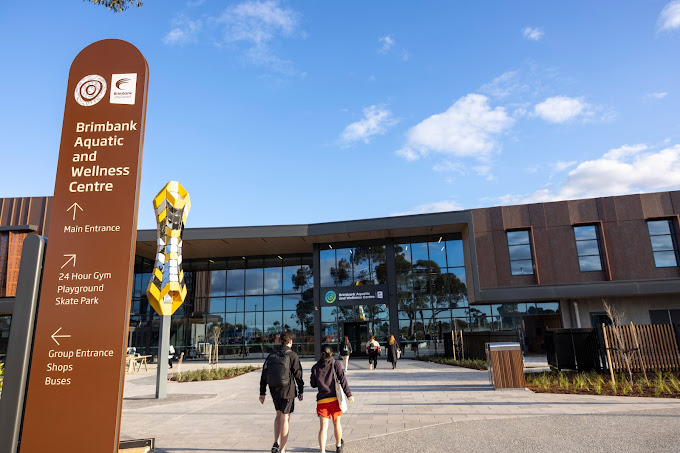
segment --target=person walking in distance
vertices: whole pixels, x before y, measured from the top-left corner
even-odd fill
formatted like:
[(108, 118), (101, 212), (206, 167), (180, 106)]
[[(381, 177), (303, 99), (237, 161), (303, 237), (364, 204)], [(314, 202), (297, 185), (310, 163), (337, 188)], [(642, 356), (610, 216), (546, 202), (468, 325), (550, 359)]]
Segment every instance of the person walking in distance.
[(392, 363), (392, 368), (395, 369), (399, 358), (399, 345), (396, 341), (394, 336), (390, 335), (388, 342), (386, 353), (387, 361)]
[(342, 358), (345, 375), (348, 371), (348, 364), (349, 358), (353, 351), (352, 346), (347, 336), (345, 336), (343, 342), (340, 347), (340, 357)]
[(271, 450), (272, 453), (285, 453), (289, 432), (290, 415), (294, 410), (294, 404), (296, 396), (301, 402), (303, 398), (304, 384), (302, 377), (302, 369), (298, 355), (291, 349), (293, 342), (293, 333), (285, 332), (282, 336), (282, 347), (268, 356), (263, 367), (260, 382), (260, 392), (259, 401), (264, 404), (267, 385), (270, 391), (276, 412), (274, 427), (274, 436), (275, 440)]
[(368, 354), (369, 362), (369, 369), (372, 370), (377, 368), (377, 359), (381, 352), (380, 346), (374, 336), (371, 336), (370, 340), (366, 345), (366, 353)]
[(314, 388), (318, 388), (317, 401), (317, 415), (319, 416), (320, 426), (318, 437), (320, 449), (320, 453), (325, 453), (325, 448), (327, 436), (328, 422), (331, 418), (334, 426), (334, 433), (336, 441), (336, 453), (342, 453), (343, 449), (341, 418), (342, 412), (339, 405), (336, 390), (335, 381), (336, 377), (348, 399), (349, 403), (353, 405), (354, 399), (349, 388), (343, 368), (338, 361), (334, 360), (332, 348), (328, 345), (322, 346), (321, 358), (312, 368), (311, 372), (310, 385)]

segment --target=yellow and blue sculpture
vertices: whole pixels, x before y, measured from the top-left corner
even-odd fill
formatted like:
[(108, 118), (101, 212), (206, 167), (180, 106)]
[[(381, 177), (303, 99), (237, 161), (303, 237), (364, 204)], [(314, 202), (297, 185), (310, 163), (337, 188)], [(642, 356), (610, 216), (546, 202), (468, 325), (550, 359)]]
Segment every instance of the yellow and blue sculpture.
[(147, 289), (147, 295), (149, 302), (159, 315), (164, 316), (172, 315), (181, 305), (185, 299), (187, 291), (184, 281), (184, 274), (182, 268), (182, 240), (183, 232), (191, 204), (188, 192), (178, 182), (169, 181), (153, 200), (157, 225), (157, 251), (153, 274)]

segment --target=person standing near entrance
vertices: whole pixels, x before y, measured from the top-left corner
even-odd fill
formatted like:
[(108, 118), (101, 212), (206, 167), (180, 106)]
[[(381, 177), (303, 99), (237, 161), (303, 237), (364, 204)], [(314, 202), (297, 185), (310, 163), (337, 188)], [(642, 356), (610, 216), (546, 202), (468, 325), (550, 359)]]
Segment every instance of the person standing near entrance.
[(270, 391), (276, 412), (274, 427), (274, 433), (275, 441), (271, 449), (271, 453), (285, 453), (289, 432), (290, 415), (294, 410), (294, 404), (296, 396), (301, 402), (303, 398), (304, 384), (302, 377), (302, 369), (298, 355), (291, 349), (293, 342), (293, 333), (285, 332), (282, 336), (282, 345), (280, 349), (270, 354), (265, 361), (262, 371), (260, 383), (260, 392), (259, 401), (264, 404), (267, 385)]
[(345, 375), (348, 371), (348, 362), (349, 358), (353, 351), (349, 338), (346, 335), (343, 342), (340, 347), (340, 357), (342, 358)]
[(390, 335), (386, 351), (387, 361), (392, 363), (392, 368), (395, 369), (399, 358), (399, 345), (396, 341), (394, 336)]
[(368, 354), (369, 362), (369, 369), (372, 370), (377, 368), (377, 359), (381, 352), (380, 346), (373, 335), (370, 339), (366, 346), (366, 353)]
[(310, 385), (314, 388), (318, 388), (317, 401), (317, 415), (319, 416), (320, 426), (318, 437), (320, 449), (321, 453), (325, 453), (325, 446), (327, 437), (328, 421), (332, 419), (334, 427), (334, 431), (336, 442), (336, 453), (342, 453), (343, 449), (342, 430), (340, 419), (342, 412), (339, 405), (336, 391), (335, 378), (348, 398), (349, 403), (353, 404), (354, 400), (347, 382), (344, 371), (339, 362), (333, 359), (333, 351), (329, 345), (322, 346), (321, 358), (312, 368), (311, 372)]

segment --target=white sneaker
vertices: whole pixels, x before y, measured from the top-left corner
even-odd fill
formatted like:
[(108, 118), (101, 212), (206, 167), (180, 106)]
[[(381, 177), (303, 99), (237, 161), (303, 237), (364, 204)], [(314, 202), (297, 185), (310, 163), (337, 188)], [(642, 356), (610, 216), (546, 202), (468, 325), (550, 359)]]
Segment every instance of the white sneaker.
[(369, 366), (369, 370), (373, 370), (373, 366), (371, 363)]

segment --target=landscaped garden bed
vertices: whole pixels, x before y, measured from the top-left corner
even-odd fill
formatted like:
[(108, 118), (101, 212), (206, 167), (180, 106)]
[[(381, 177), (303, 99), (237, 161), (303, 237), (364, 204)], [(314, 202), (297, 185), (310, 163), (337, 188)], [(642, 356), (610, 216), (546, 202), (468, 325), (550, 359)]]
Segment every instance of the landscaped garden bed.
[(475, 359), (454, 359), (450, 357), (436, 356), (422, 356), (415, 358), (418, 360), (431, 362), (440, 364), (463, 367), (478, 370), (487, 370), (488, 368), (487, 362), (485, 360)]
[(171, 380), (179, 382), (188, 382), (205, 381), (229, 379), (238, 376), (261, 369), (261, 367), (248, 366), (231, 367), (227, 368), (206, 368), (197, 370), (193, 370), (174, 374), (171, 378)]
[(582, 372), (552, 371), (540, 373), (526, 373), (526, 387), (534, 392), (543, 393), (578, 394), (621, 396), (657, 397), (680, 398), (680, 380), (678, 373), (668, 372), (648, 372), (646, 381), (643, 374), (634, 374), (632, 386), (627, 375), (622, 373), (617, 375), (614, 384), (610, 375), (594, 372)]

